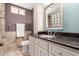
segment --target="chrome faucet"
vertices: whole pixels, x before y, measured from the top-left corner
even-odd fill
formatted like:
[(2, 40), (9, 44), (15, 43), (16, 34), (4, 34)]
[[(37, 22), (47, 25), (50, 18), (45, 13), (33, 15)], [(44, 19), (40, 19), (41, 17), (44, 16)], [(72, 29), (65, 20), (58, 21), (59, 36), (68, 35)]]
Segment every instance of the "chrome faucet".
[(49, 30), (47, 30), (48, 35), (50, 35)]
[(53, 37), (56, 38), (56, 33), (57, 32), (53, 33)]
[(51, 33), (48, 29), (47, 33), (48, 31), (48, 35), (52, 35), (52, 31)]

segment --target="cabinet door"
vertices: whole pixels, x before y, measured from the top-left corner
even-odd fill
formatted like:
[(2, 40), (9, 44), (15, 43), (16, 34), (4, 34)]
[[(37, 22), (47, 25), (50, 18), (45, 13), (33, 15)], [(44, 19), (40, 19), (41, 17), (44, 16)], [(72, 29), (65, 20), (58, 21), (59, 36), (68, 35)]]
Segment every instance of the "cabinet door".
[(29, 36), (29, 53), (32, 57), (34, 53), (33, 51), (34, 49), (33, 37), (31, 36)]
[(56, 56), (53, 54), (49, 53), (49, 56)]
[(46, 50), (48, 50), (48, 42), (45, 40), (40, 39), (38, 38), (33, 39), (35, 40), (35, 44)]
[(35, 52), (34, 55), (37, 56), (48, 56), (48, 52), (40, 47), (36, 45), (35, 46), (35, 50), (34, 48)]
[(48, 51), (45, 50), (41, 48), (40, 51), (41, 55), (40, 53), (40, 56), (48, 56)]
[(30, 41), (29, 46), (29, 52), (30, 56), (33, 56), (34, 54), (34, 46), (33, 42)]
[(78, 54), (77, 51), (68, 47), (63, 46), (58, 44), (52, 43), (50, 43), (49, 46), (49, 53), (55, 54), (57, 56), (79, 56), (79, 52)]
[(34, 45), (35, 48), (34, 49), (35, 53), (34, 51), (34, 56), (37, 56), (38, 54), (38, 46)]

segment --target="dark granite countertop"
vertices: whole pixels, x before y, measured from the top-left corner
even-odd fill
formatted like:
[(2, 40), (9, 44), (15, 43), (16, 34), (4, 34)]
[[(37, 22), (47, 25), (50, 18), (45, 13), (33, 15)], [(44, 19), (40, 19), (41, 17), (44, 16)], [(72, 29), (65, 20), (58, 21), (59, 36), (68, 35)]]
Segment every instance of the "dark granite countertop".
[(31, 35), (33, 36), (37, 38), (38, 38), (52, 42), (62, 45), (72, 48), (77, 49), (79, 50), (79, 38), (75, 37), (69, 37), (63, 36), (59, 36), (55, 38), (41, 38), (40, 36), (36, 35)]

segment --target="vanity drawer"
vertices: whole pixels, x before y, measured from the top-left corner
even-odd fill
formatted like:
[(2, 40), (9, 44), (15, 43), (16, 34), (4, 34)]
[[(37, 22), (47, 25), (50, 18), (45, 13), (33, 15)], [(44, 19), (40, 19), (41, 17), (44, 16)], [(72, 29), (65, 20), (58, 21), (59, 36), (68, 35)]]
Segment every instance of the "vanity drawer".
[(42, 39), (36, 38), (35, 39), (35, 44), (46, 50), (48, 50), (48, 41)]
[(68, 47), (63, 46), (58, 44), (53, 43), (49, 43), (49, 52), (52, 53), (57, 56), (79, 56), (79, 53), (77, 53), (73, 51), (71, 51), (73, 50)]
[(37, 38), (34, 38), (34, 43), (37, 44), (41, 41)]

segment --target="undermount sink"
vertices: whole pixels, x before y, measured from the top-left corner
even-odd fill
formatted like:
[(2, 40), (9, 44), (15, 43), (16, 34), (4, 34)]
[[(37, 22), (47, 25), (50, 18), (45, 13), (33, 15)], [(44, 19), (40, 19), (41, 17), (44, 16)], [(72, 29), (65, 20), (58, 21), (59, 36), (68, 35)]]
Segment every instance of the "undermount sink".
[(44, 38), (54, 38), (54, 36), (50, 35), (39, 35), (39, 37)]

